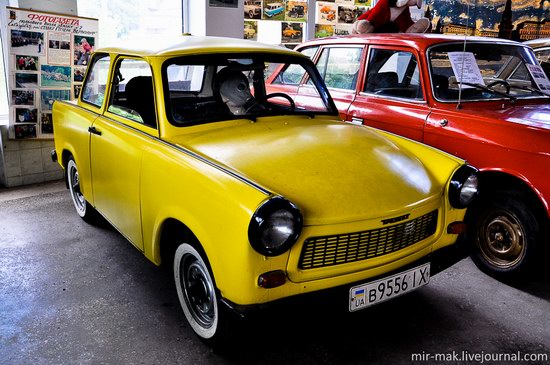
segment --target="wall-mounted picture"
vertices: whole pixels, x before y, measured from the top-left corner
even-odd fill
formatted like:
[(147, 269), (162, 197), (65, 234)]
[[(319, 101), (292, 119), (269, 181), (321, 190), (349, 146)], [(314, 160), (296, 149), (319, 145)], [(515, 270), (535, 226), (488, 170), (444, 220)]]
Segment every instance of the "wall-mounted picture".
[(75, 66), (73, 69), (73, 81), (76, 82), (82, 82), (84, 79), (86, 68), (85, 66)]
[(257, 40), (258, 28), (257, 21), (246, 21), (245, 19), (244, 24), (244, 31), (243, 38), (246, 39), (253, 40)]
[(71, 67), (67, 66), (59, 66), (45, 65), (41, 65), (41, 87), (70, 87), (71, 79)]
[(366, 7), (370, 7), (372, 3), (372, 0), (355, 0), (355, 5)]
[(285, 1), (276, 1), (264, 0), (263, 6), (263, 10), (262, 19), (267, 20), (285, 20)]
[(353, 6), (338, 6), (338, 18), (337, 22), (339, 23), (350, 24), (354, 23), (356, 19), (356, 8)]
[(35, 108), (15, 108), (15, 119), (16, 123), (37, 123), (37, 109)]
[(16, 55), (15, 58), (16, 62), (15, 66), (17, 71), (18, 70), (31, 71), (36, 71), (38, 70), (39, 58), (36, 56), (20, 55)]
[(82, 87), (81, 83), (76, 85), (73, 85), (73, 99), (77, 99), (79, 97)]
[(33, 90), (12, 90), (12, 105), (17, 105), (34, 106), (35, 102), (35, 91)]
[(245, 19), (261, 19), (262, 13), (262, 0), (244, 0), (244, 15)]
[(315, 38), (320, 38), (329, 37), (334, 35), (334, 28), (336, 28), (332, 25), (316, 24), (315, 27)]
[(62, 32), (48, 32), (48, 46), (47, 63), (51, 65), (71, 65), (71, 34), (66, 33)]
[(334, 35), (341, 36), (348, 35), (352, 34), (352, 30), (353, 26), (352, 24), (337, 24), (335, 27), (334, 31)]
[(36, 55), (41, 55), (45, 54), (44, 39), (44, 34), (40, 32), (25, 31), (12, 29), (10, 32), (11, 38), (11, 53), (21, 54)]
[(338, 0), (337, 3), (345, 5), (350, 5), (348, 6), (354, 5), (355, 1), (356, 0)]
[(238, 0), (209, 0), (209, 6), (212, 7), (220, 7), (233, 8), (237, 8), (238, 6)]
[(336, 24), (337, 18), (338, 7), (336, 4), (325, 2), (317, 2), (316, 23), (323, 24)]
[(37, 135), (36, 130), (36, 125), (34, 124), (25, 124), (21, 125), (14, 125), (15, 137), (17, 139), (32, 138), (36, 138)]
[(307, 17), (307, 1), (300, 1), (288, 0), (286, 6), (285, 19), (289, 21), (306, 21)]
[(15, 87), (18, 88), (38, 88), (38, 74), (36, 73), (15, 73)]
[(294, 23), (282, 22), (282, 43), (301, 43), (303, 38), (303, 23)]
[(55, 100), (70, 100), (70, 89), (65, 90), (41, 90), (41, 111), (43, 112), (52, 110), (52, 107)]
[(74, 65), (87, 65), (89, 61), (91, 53), (95, 50), (95, 37), (89, 37), (85, 36), (75, 35), (74, 38)]
[(41, 133), (45, 133), (49, 134), (53, 133), (53, 127), (52, 114), (50, 113), (41, 113), (41, 118), (40, 127)]

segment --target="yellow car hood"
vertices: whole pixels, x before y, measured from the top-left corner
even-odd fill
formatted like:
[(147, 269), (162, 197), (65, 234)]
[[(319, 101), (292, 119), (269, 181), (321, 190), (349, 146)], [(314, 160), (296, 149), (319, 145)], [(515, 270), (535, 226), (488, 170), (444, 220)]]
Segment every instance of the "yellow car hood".
[(332, 224), (375, 218), (401, 212), (441, 197), (442, 187), (424, 166), (418, 158), (372, 129), (346, 123), (299, 117), (277, 118), (260, 118), (254, 123), (244, 120), (218, 123), (186, 128), (186, 134), (170, 138), (169, 142), (192, 151), (236, 172), (275, 193), (280, 194), (297, 205), (301, 209), (306, 225)]

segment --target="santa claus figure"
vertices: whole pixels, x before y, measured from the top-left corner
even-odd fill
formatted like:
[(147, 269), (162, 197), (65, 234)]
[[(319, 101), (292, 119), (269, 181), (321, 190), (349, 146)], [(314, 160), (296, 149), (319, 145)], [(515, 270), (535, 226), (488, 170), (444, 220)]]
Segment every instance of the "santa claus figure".
[(420, 9), (422, 6), (422, 0), (378, 0), (375, 6), (360, 16), (354, 24), (352, 33), (356, 34), (373, 33), (424, 33), (430, 29), (432, 23), (426, 18), (422, 18), (414, 22), (411, 18), (409, 7), (415, 5)]

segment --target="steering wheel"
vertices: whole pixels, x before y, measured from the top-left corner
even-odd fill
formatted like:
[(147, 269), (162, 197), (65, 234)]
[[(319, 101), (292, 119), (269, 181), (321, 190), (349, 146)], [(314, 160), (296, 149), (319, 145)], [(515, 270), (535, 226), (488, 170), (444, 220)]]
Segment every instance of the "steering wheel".
[(290, 105), (291, 111), (294, 111), (296, 107), (296, 105), (293, 99), (288, 95), (285, 93), (278, 92), (274, 93), (268, 94), (264, 97), (266, 101), (271, 98), (277, 97), (281, 97), (289, 101)]
[(496, 80), (491, 82), (486, 85), (488, 88), (492, 88), (493, 86), (498, 85), (500, 84), (505, 86), (507, 95), (508, 94), (510, 94), (510, 90), (511, 86), (510, 85), (507, 81), (503, 80)]

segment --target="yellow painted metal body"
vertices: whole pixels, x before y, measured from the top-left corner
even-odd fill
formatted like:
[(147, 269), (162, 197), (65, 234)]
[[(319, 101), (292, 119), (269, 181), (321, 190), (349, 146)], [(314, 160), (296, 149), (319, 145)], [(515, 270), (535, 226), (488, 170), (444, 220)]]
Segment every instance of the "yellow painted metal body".
[[(137, 52), (118, 48), (99, 50), (111, 54), (114, 62), (118, 54), (132, 55), (151, 63), (154, 81), (158, 130), (107, 112), (104, 105), (100, 108), (83, 102), (55, 102), (53, 112), (56, 151), (64, 168), (69, 154), (73, 156), (79, 169), (82, 193), (86, 199), (155, 264), (160, 264), (160, 240), (164, 222), (175, 219), (186, 225), (198, 239), (206, 254), (222, 296), (237, 304), (263, 303), (285, 297), (369, 279), (397, 269), (455, 242), (457, 237), (446, 232), (448, 223), (463, 220), (465, 211), (450, 207), (447, 195), (450, 176), (465, 162), (434, 149), (402, 138), (361, 126), (346, 124), (327, 116), (306, 117), (296, 116), (258, 118), (256, 122), (245, 120), (222, 121), (203, 125), (176, 127), (169, 123), (165, 113), (161, 71), (162, 63), (171, 57), (204, 52), (292, 52), (281, 48), (266, 47), (249, 42), (183, 37), (176, 46)], [(353, 232), (379, 228), (383, 219), (409, 214), (414, 218), (438, 209), (438, 227), (434, 235), (405, 249), (373, 259), (316, 269), (300, 270), (297, 265), (304, 240), (309, 237)], [(252, 215), (263, 202), (273, 195), (280, 195), (298, 205), (304, 217), (304, 228), (297, 243), (287, 252), (277, 257), (265, 257), (256, 252), (248, 241), (247, 230)], [(259, 288), (258, 275), (274, 270), (285, 270), (289, 280), (282, 286), (272, 289)], [(101, 131), (101, 135), (89, 134), (90, 125)]]

